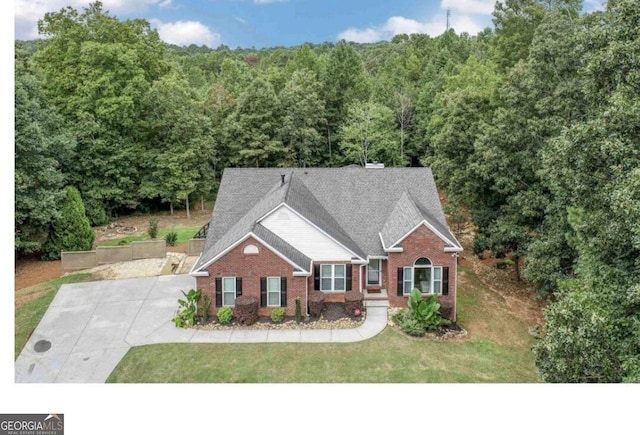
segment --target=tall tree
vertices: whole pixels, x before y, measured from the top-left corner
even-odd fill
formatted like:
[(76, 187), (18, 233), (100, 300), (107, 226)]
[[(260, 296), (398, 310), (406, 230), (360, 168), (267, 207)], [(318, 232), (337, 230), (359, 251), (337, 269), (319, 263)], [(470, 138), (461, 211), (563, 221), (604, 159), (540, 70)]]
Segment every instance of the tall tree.
[[(605, 12), (588, 21), (590, 25), (580, 36), (586, 65), (581, 71), (584, 76), (584, 90), (588, 108), (586, 117), (563, 131), (544, 155), (544, 176), (557, 201), (564, 204), (572, 230), (571, 241), (578, 253), (575, 280), (560, 283), (567, 289), (546, 314), (548, 325), (546, 334), (535, 347), (537, 365), (544, 379), (561, 382), (617, 382), (624, 381), (637, 382), (640, 378), (640, 228), (640, 80), (633, 63), (640, 59), (640, 12), (634, 0), (609, 1)], [(593, 348), (606, 352), (605, 361), (598, 360)], [(563, 318), (575, 319), (569, 325)]]
[(386, 107), (372, 102), (364, 102), (355, 101), (347, 108), (347, 117), (340, 131), (342, 151), (346, 163), (358, 163), (362, 166), (374, 161), (381, 162), (388, 166), (398, 166), (402, 164), (399, 147), (394, 128), (394, 116), (392, 111)]
[(234, 138), (233, 149), (236, 153), (231, 162), (243, 166), (261, 167), (266, 166), (277, 166), (285, 154), (285, 149), (278, 136), (278, 131), (281, 121), (279, 100), (271, 84), (258, 76), (240, 96), (236, 109), (230, 116), (228, 120), (228, 134)]
[(189, 92), (186, 81), (179, 78), (177, 74), (170, 74), (155, 82), (143, 101), (146, 115), (144, 130), (147, 134), (144, 140), (147, 148), (145, 152), (145, 168), (139, 193), (145, 197), (169, 203), (171, 212), (176, 201), (185, 202), (189, 213), (189, 195), (199, 187), (201, 194), (206, 194), (206, 185), (212, 183), (213, 169), (210, 165), (214, 151), (209, 121), (200, 105)]
[(15, 250), (23, 252), (40, 251), (53, 221), (59, 217), (59, 205), (64, 197), (64, 181), (63, 166), (69, 159), (75, 144), (73, 136), (66, 130), (64, 121), (56, 109), (45, 101), (34, 75), (30, 72), (25, 54), (17, 50), (15, 68), (15, 204)]
[(303, 167), (320, 165), (324, 162), (322, 150), (323, 136), (319, 131), (325, 125), (324, 110), (324, 104), (319, 95), (320, 85), (314, 73), (305, 69), (295, 71), (280, 95), (283, 117), (280, 132), (283, 144), (288, 148), (290, 158), (287, 163)]
[(39, 32), (47, 38), (34, 56), (46, 95), (60, 110), (74, 128), (77, 139), (77, 157), (69, 174), (70, 182), (80, 188), (87, 203), (91, 219), (95, 224), (106, 221), (106, 214), (124, 208), (134, 208), (139, 202), (137, 191), (141, 154), (140, 144), (135, 141), (138, 130), (137, 123), (144, 116), (140, 112), (141, 102), (153, 81), (162, 76), (168, 69), (164, 56), (164, 47), (157, 34), (145, 20), (120, 21), (102, 10), (102, 3), (92, 3), (82, 14), (69, 7), (55, 13), (48, 13), (38, 24)]

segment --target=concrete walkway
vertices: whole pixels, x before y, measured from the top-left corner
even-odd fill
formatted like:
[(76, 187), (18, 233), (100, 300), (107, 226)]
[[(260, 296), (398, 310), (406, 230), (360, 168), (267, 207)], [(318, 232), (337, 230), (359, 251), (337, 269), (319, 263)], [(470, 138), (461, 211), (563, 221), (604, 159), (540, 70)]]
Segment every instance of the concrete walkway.
[(387, 307), (368, 306), (365, 322), (357, 328), (349, 329), (319, 330), (304, 329), (294, 330), (246, 330), (208, 331), (176, 328), (171, 320), (177, 307), (177, 299), (183, 297), (181, 291), (195, 287), (195, 279), (187, 275), (174, 275), (134, 279), (90, 282), (63, 285), (15, 363), (15, 381), (19, 383), (33, 382), (38, 383), (103, 383), (131, 346), (165, 343), (264, 343), (289, 342), (312, 343), (327, 342), (340, 343), (361, 341), (375, 336), (385, 328), (387, 321)]

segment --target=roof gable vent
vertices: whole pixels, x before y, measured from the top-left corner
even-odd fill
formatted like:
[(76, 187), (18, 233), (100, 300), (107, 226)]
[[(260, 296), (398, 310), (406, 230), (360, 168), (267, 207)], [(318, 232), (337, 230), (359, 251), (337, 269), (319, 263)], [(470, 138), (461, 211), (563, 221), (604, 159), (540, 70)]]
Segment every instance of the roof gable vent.
[(374, 163), (366, 163), (365, 168), (368, 169), (382, 169), (385, 167), (384, 163), (372, 162)]

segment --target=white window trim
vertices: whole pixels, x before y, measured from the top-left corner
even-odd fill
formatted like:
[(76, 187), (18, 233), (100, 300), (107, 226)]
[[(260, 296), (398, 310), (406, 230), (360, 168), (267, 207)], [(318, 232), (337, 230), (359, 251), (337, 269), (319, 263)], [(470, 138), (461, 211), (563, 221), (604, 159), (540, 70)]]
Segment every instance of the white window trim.
[[(222, 286), (222, 306), (228, 306), (233, 307), (235, 306), (236, 290), (237, 283), (236, 281), (236, 277), (222, 277), (222, 282), (221, 280)], [(234, 304), (228, 305), (230, 304), (225, 304), (225, 294), (228, 294), (232, 292), (226, 291), (225, 290), (225, 289), (224, 281), (229, 279), (233, 280), (233, 296)]]
[[(347, 266), (344, 264), (320, 264), (320, 291), (325, 292), (342, 292), (346, 291), (346, 282)], [(337, 277), (335, 272), (336, 266), (342, 266), (344, 270), (343, 277)], [(330, 267), (331, 273), (330, 277), (323, 277), (322, 273), (323, 267)], [(323, 289), (323, 279), (330, 279), (331, 285), (331, 289)], [(337, 280), (343, 280), (343, 289), (336, 289), (336, 284), (335, 286)]]
[[(267, 306), (270, 307), (280, 307), (281, 305), (281, 277), (275, 277), (271, 276), (273, 277), (267, 277)], [(278, 292), (277, 290), (278, 298), (278, 303), (279, 304), (275, 305), (269, 303), (270, 299), (269, 295), (274, 292), (270, 291), (269, 280), (273, 280), (273, 279), (277, 280), (278, 284)]]
[[(427, 268), (431, 269), (430, 278), (430, 288), (428, 293), (421, 293), (427, 295), (435, 294), (440, 296), (442, 293), (442, 279), (443, 267), (430, 265), (431, 266), (417, 266), (419, 268)], [(414, 280), (414, 276), (416, 265), (403, 268), (403, 295), (408, 296), (415, 286)], [(434, 277), (435, 277), (434, 269), (440, 269), (440, 279), (435, 281)], [(435, 293), (434, 289), (434, 282), (440, 282), (440, 291)], [(406, 292), (406, 289), (404, 283), (409, 281), (411, 284), (409, 293)], [(407, 271), (410, 270), (410, 279), (407, 279)]]
[[(368, 264), (367, 267), (367, 285), (371, 285), (378, 286), (381, 284), (381, 259), (370, 259)], [(374, 282), (369, 281), (369, 268), (371, 264), (371, 262), (377, 262), (378, 266), (377, 268), (378, 274), (378, 281)]]

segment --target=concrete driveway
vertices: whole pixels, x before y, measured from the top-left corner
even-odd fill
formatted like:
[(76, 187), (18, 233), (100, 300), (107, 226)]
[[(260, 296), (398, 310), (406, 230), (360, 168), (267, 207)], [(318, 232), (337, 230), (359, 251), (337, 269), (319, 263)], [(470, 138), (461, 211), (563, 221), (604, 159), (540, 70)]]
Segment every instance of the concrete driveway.
[(145, 278), (91, 282), (63, 285), (19, 356), (15, 363), (15, 381), (43, 383), (62, 382), (104, 382), (131, 346), (145, 344), (189, 341), (195, 331), (176, 328), (171, 320), (177, 307), (177, 299), (183, 297), (181, 291), (195, 287), (195, 279), (186, 274)]
[(177, 299), (184, 297), (180, 291), (195, 288), (195, 279), (187, 275), (171, 275), (142, 278), (67, 284), (62, 286), (16, 361), (15, 381), (21, 383), (33, 382), (38, 383), (104, 383), (108, 377), (131, 346), (161, 343), (279, 343), (286, 342), (317, 343), (321, 342), (344, 343), (361, 341), (374, 337), (386, 327), (388, 301), (367, 304), (366, 318), (362, 325), (352, 329), (240, 330), (213, 331), (176, 328), (172, 321), (177, 305)]

